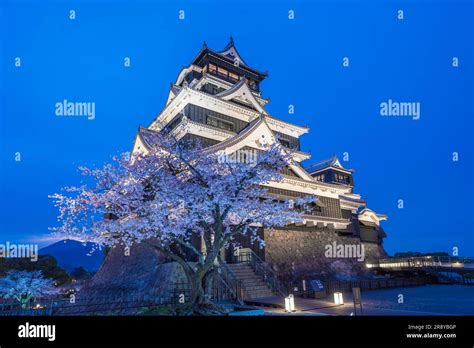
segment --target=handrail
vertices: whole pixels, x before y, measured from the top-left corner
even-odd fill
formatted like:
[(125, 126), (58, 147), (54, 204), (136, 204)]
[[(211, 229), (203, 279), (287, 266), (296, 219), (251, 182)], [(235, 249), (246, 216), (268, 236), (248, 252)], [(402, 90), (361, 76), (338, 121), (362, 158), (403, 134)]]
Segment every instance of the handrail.
[[(288, 290), (279, 279), (277, 274), (273, 271), (269, 265), (260, 258), (251, 250), (239, 251), (238, 262), (241, 263), (246, 263), (251, 266), (256, 275), (260, 275), (266, 283), (271, 289), (273, 291), (283, 297), (286, 297), (288, 293)], [(245, 258), (242, 256), (246, 256)], [(247, 256), (250, 255), (250, 257)]]
[(243, 304), (243, 293), (244, 289), (240, 280), (238, 280), (230, 268), (225, 263), (221, 263), (220, 266), (221, 271), (218, 276), (228, 288), (232, 293), (239, 304)]

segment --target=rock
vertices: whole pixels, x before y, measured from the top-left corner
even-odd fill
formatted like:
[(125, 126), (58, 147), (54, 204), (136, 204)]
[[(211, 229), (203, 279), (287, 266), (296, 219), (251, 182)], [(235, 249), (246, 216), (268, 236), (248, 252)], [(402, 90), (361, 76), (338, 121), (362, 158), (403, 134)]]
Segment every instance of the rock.
[(165, 257), (155, 249), (147, 244), (141, 243), (131, 247), (129, 256), (126, 255), (123, 248), (118, 246), (111, 249), (106, 257), (104, 262), (99, 270), (89, 282), (85, 284), (77, 296), (82, 297), (92, 297), (99, 296), (104, 293), (120, 296), (123, 294), (138, 294), (159, 295), (166, 296), (172, 290), (175, 283), (180, 282), (185, 282), (186, 278), (181, 266), (175, 262), (166, 262)]

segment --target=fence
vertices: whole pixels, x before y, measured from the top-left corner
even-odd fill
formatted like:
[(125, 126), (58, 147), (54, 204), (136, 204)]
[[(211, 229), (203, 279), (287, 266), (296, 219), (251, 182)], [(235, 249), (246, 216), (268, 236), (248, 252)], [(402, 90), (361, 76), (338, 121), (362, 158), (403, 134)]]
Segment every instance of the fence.
[(351, 292), (352, 288), (359, 287), (361, 291), (374, 290), (389, 288), (406, 287), (419, 286), (433, 283), (433, 279), (430, 277), (419, 277), (415, 278), (401, 278), (381, 279), (377, 279), (354, 281), (330, 281), (324, 282), (325, 289), (327, 294), (331, 294), (335, 292)]
[(39, 303), (36, 301), (31, 300), (28, 304), (24, 305), (15, 299), (7, 299), (3, 300), (0, 300), (0, 316), (46, 316), (51, 315), (52, 312), (51, 301), (48, 302), (48, 305), (43, 305), (40, 307), (36, 307)]
[(167, 297), (145, 294), (132, 294), (134, 295), (120, 296), (110, 296), (88, 297), (83, 299), (79, 298), (73, 304), (67, 299), (54, 302), (52, 313), (54, 315), (130, 315), (135, 314), (141, 310), (157, 308), (161, 306), (173, 303), (171, 299)]
[[(169, 290), (162, 294), (151, 294), (150, 292), (109, 294), (107, 295), (80, 297), (80, 292), (72, 304), (69, 297), (60, 297), (40, 299), (34, 299), (27, 304), (27, 308), (23, 308), (21, 303), (14, 299), (0, 301), (0, 316), (36, 316), (59, 315), (72, 315), (76, 316), (91, 315), (133, 315), (146, 310), (150, 310), (169, 305), (176, 305), (189, 303), (190, 297), (190, 288), (186, 281), (173, 283)], [(238, 295), (228, 285), (222, 277), (219, 275), (213, 277), (211, 285), (206, 295), (212, 300), (217, 302), (222, 301), (235, 301)]]
[(38, 298), (31, 301), (26, 305), (22, 305), (19, 301), (13, 299), (0, 301), (0, 316), (30, 316), (65, 315), (128, 315), (135, 314), (142, 309), (153, 309), (165, 305), (187, 302), (189, 298), (189, 290), (185, 283), (176, 283), (170, 290), (163, 294), (152, 294), (148, 292), (134, 293), (123, 293), (94, 296), (80, 297), (80, 293), (71, 304), (70, 297)]

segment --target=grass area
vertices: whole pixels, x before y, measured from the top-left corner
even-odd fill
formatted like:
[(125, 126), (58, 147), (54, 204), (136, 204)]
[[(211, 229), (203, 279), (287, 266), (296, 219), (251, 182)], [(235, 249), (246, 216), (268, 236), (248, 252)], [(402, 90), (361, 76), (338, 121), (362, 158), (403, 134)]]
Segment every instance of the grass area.
[(147, 315), (168, 316), (185, 316), (194, 314), (190, 306), (180, 305), (161, 305), (163, 306), (148, 308), (150, 307), (144, 307), (138, 310), (137, 315)]
[(168, 316), (179, 316), (202, 315), (226, 315), (234, 310), (228, 307), (222, 306), (218, 304), (213, 304), (209, 303), (202, 306), (198, 311), (194, 310), (191, 306), (180, 304), (176, 304), (164, 305), (156, 307), (151, 308), (147, 307), (140, 308), (137, 313), (137, 315), (145, 315)]

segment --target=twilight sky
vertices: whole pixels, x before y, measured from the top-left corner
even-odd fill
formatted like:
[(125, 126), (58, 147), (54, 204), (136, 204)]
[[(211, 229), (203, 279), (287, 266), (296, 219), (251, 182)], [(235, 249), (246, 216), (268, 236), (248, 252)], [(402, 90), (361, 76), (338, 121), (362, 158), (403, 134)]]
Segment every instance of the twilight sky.
[[(310, 127), (310, 133), (302, 137), (302, 149), (311, 152), (314, 157), (305, 164), (348, 152), (351, 158), (344, 165), (355, 170), (355, 191), (367, 199), (371, 209), (390, 216), (384, 227), (388, 236), (384, 243), (389, 253), (400, 251), (449, 251), (458, 246), (460, 255), (474, 256), (473, 217), (473, 70), (474, 14), (472, 1), (297, 1), (234, 1), (224, 4), (220, 1), (164, 2), (142, 1), (7, 1), (0, 2), (0, 242), (48, 242), (48, 227), (55, 225), (57, 212), (47, 196), (67, 185), (78, 185), (81, 179), (76, 169), (80, 165), (99, 165), (121, 152), (130, 150), (138, 125), (147, 126), (164, 106), (170, 83), (175, 80), (181, 68), (188, 65), (199, 51), (204, 40), (212, 49), (221, 50), (232, 34), (240, 53), (251, 66), (270, 73), (262, 85), (263, 96), (272, 99), (266, 109), (274, 117)], [(65, 100), (76, 102), (96, 102), (96, 118), (55, 116), (55, 103)], [(380, 116), (380, 103), (389, 101), (420, 103), (420, 118)], [(124, 57), (131, 57), (131, 67), (124, 68)], [(288, 20), (289, 9), (295, 10), (295, 20)], [(289, 104), (295, 105), (295, 115), (288, 115)], [(397, 19), (397, 10), (404, 10), (404, 20)], [(459, 152), (459, 161), (453, 163), (452, 152)], [(69, 19), (69, 10), (76, 10), (76, 19)], [(453, 57), (459, 58), (459, 67), (452, 67)], [(399, 199), (405, 201), (403, 210), (396, 207)], [(349, 57), (349, 67), (343, 67), (343, 57)], [(185, 20), (178, 19), (180, 9), (185, 11)], [(21, 67), (14, 66), (16, 57), (21, 58)], [(15, 161), (16, 152), (21, 153), (21, 161)]]

